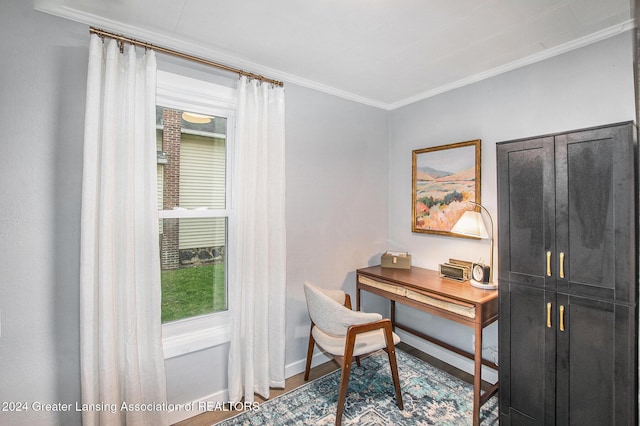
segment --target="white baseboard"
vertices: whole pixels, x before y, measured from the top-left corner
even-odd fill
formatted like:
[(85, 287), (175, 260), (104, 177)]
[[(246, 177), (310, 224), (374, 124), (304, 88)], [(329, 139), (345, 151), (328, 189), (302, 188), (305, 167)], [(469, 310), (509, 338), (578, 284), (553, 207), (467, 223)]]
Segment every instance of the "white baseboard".
[[(306, 357), (300, 360), (295, 361), (285, 366), (285, 377), (288, 378), (297, 374), (301, 373), (305, 371), (306, 363)], [(314, 367), (324, 363), (332, 360), (333, 358), (327, 356), (324, 352), (320, 352), (316, 350), (314, 353), (311, 366)]]
[[(463, 371), (473, 375), (473, 362), (469, 359), (449, 351), (436, 345), (397, 329), (396, 333), (400, 336), (402, 341)], [(169, 424), (173, 424), (207, 411), (207, 407), (211, 407), (216, 405), (216, 403), (223, 404), (228, 402), (228, 388), (189, 403), (178, 404), (180, 409), (169, 412)], [(304, 372), (306, 364), (306, 356), (305, 358), (295, 361), (285, 366), (285, 377), (288, 378), (297, 374)], [(493, 384), (498, 381), (498, 376), (496, 372), (489, 368), (483, 366), (482, 379)], [(312, 367), (322, 364), (332, 359), (324, 353), (316, 350), (312, 359)]]
[[(194, 401), (180, 404), (174, 404), (177, 409), (168, 413), (169, 424), (174, 424), (210, 410), (214, 407), (224, 407), (224, 404), (229, 404), (229, 396), (227, 388)], [(304, 372), (306, 364), (306, 357), (302, 359), (289, 364), (285, 366), (285, 377), (288, 378), (297, 374)], [(333, 359), (321, 352), (315, 352), (312, 361), (312, 367), (322, 364)]]
[[(474, 371), (474, 365), (473, 361), (463, 356), (457, 354), (425, 340), (417, 337), (409, 333), (396, 329), (396, 332), (400, 337), (403, 342), (457, 368), (472, 375)], [(498, 381), (498, 375), (496, 371), (483, 365), (482, 370), (482, 379), (490, 383), (494, 383)]]
[(228, 390), (225, 389), (188, 403), (176, 404), (175, 403), (176, 409), (168, 413), (169, 424), (171, 425), (181, 421), (203, 413), (209, 410), (217, 404), (224, 404), (229, 401), (228, 394)]

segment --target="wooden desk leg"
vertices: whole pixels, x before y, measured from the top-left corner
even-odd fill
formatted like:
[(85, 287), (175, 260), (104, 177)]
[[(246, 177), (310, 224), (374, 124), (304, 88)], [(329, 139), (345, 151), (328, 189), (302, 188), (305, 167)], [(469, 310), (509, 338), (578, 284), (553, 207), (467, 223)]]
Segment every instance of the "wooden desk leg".
[(356, 310), (359, 311), (360, 311), (360, 288), (357, 288), (356, 291)]
[(480, 414), (481, 381), (482, 355), (482, 333), (483, 329), (481, 324), (475, 323), (475, 337), (474, 360), (474, 377), (473, 400), (473, 426), (479, 426), (480, 422), (479, 414)]
[(392, 330), (396, 331), (395, 330), (395, 303), (397, 303), (393, 300), (390, 300), (390, 319), (392, 326)]

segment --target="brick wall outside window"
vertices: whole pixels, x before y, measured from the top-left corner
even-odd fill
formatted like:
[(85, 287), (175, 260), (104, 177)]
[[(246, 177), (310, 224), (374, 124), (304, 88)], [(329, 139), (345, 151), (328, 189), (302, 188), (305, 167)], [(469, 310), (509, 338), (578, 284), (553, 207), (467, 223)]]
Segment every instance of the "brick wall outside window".
[[(179, 205), (180, 189), (180, 150), (181, 128), (181, 112), (165, 108), (163, 112), (163, 131), (162, 148), (167, 156), (167, 162), (164, 166), (164, 173), (163, 210), (170, 210)], [(179, 219), (163, 219), (163, 232), (161, 258), (162, 266), (163, 270), (177, 269), (180, 265), (179, 252)]]

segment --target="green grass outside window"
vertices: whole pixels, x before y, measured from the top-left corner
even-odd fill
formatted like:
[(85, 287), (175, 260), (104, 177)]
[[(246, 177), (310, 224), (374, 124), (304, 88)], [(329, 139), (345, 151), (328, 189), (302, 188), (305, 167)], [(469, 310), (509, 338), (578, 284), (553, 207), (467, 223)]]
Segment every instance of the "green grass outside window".
[(166, 271), (161, 271), (162, 283), (162, 323), (174, 321), (195, 316), (226, 310), (225, 268), (224, 262), (207, 265)]

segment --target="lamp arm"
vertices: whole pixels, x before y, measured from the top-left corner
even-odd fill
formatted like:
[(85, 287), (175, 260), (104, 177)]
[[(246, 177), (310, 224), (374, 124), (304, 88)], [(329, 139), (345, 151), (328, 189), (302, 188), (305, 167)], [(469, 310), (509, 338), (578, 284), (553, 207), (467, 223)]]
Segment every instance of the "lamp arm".
[(489, 218), (491, 227), (491, 241), (490, 264), (490, 269), (489, 282), (493, 282), (493, 266), (494, 244), (494, 234), (493, 221), (491, 216), (488, 210), (482, 205), (473, 201), (466, 200), (466, 202), (477, 206), (484, 210)]

